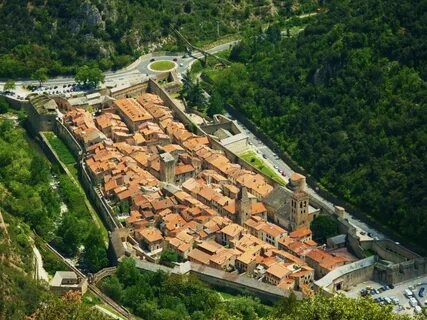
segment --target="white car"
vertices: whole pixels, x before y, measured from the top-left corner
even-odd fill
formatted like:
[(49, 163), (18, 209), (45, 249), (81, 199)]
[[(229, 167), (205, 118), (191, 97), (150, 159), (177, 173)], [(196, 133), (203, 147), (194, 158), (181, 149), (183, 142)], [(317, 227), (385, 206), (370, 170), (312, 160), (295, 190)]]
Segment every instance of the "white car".
[(405, 289), (404, 293), (407, 298), (409, 298), (413, 296), (413, 294), (409, 289)]
[(419, 306), (418, 305), (418, 303), (416, 299), (412, 297), (409, 299), (409, 304), (413, 307)]
[(422, 311), (421, 307), (417, 305), (417, 307), (416, 305), (414, 311), (417, 315), (418, 314), (422, 313)]

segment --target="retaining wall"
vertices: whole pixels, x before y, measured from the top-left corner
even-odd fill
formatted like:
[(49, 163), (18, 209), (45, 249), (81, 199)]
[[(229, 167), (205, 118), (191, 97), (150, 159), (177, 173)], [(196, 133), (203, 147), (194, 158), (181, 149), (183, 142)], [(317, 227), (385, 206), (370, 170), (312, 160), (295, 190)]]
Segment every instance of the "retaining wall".
[[(276, 287), (242, 275), (234, 274), (197, 264), (191, 263), (189, 273), (199, 279), (203, 282), (207, 283), (216, 288), (238, 294), (238, 293), (257, 297), (262, 301), (268, 303), (273, 303), (289, 295), (291, 291), (286, 291)], [(136, 263), (137, 267), (143, 270), (154, 272), (161, 270), (168, 273), (181, 274), (188, 272), (188, 270), (182, 271), (179, 267), (171, 268), (146, 261), (137, 260)], [(297, 299), (301, 299), (302, 297), (301, 293), (295, 292)]]

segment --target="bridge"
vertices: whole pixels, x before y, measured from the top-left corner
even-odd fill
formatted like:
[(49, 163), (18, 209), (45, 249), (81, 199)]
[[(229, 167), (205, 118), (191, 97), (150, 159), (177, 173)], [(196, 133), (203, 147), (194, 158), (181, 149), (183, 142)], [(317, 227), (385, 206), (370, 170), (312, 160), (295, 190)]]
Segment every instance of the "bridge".
[(183, 36), (181, 32), (174, 28), (172, 28), (173, 32), (178, 36), (178, 38), (182, 40), (186, 46), (189, 52), (194, 51), (200, 52), (205, 58), (205, 63), (208, 56), (210, 56), (214, 58), (220, 63), (224, 65), (224, 66), (231, 65), (231, 62), (226, 59), (220, 57), (201, 48), (195, 46), (191, 43), (189, 41), (185, 36)]
[[(91, 282), (88, 287), (93, 293), (97, 296), (106, 304), (113, 308), (116, 312), (122, 316), (127, 319), (133, 319), (131, 313), (126, 309), (118, 304), (110, 298), (103, 293), (102, 293), (100, 289), (96, 287), (95, 283)], [(62, 262), (66, 264), (69, 269), (73, 271), (79, 276), (84, 279), (87, 279), (87, 276), (84, 274), (66, 259), (55, 249), (46, 242), (39, 237), (38, 237), (45, 245), (47, 249), (62, 261)], [(115, 267), (113, 268), (107, 268), (102, 270), (94, 276), (98, 275), (98, 281), (105, 277), (114, 273), (115, 271)]]

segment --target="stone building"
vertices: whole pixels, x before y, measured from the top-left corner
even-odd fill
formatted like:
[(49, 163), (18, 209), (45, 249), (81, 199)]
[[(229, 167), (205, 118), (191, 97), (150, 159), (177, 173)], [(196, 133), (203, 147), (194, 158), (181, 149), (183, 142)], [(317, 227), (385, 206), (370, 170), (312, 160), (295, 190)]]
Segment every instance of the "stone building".
[(166, 152), (162, 154), (160, 154), (160, 180), (169, 183), (175, 183), (175, 159), (170, 153)]
[(294, 173), (291, 177), (287, 187), (278, 186), (271, 192), (267, 195), (263, 201), (267, 209), (270, 220), (290, 231), (292, 231), (304, 227), (309, 227), (314, 217), (321, 211), (314, 208), (309, 205), (309, 196), (306, 190), (306, 181), (304, 176)]
[(74, 272), (70, 271), (57, 271), (52, 279), (49, 284), (50, 290), (54, 293), (58, 295), (62, 295), (69, 291), (79, 292), (82, 295), (87, 291), (88, 285), (87, 279), (82, 278)]
[(250, 201), (247, 189), (245, 186), (242, 186), (237, 196), (236, 201), (236, 209), (238, 216), (238, 221), (241, 226), (243, 226), (247, 220), (251, 217), (251, 201)]

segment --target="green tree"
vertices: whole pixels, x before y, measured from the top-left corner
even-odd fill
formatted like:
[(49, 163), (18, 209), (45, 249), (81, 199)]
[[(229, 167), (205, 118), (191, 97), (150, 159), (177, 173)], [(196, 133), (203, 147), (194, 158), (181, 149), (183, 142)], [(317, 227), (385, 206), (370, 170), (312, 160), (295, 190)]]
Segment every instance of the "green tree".
[(108, 260), (106, 248), (100, 231), (97, 227), (93, 227), (89, 229), (87, 238), (84, 242), (84, 246), (85, 248), (83, 254), (83, 259), (88, 265), (91, 272), (96, 272), (105, 267), (108, 266)]
[(48, 80), (48, 69), (44, 67), (37, 69), (32, 75), (32, 79), (39, 81), (39, 85), (41, 88), (42, 84)]
[(366, 320), (406, 320), (413, 319), (411, 316), (394, 314), (391, 306), (383, 306), (375, 302), (371, 299), (365, 298), (360, 298), (356, 299), (344, 297), (343, 295), (340, 295), (329, 298), (322, 295), (317, 295), (313, 298), (309, 299), (305, 299), (298, 303), (296, 307), (291, 309), (291, 312), (274, 317), (268, 318), (272, 320), (305, 320), (328, 319)]
[(15, 81), (13, 80), (8, 80), (4, 85), (3, 89), (6, 91), (10, 90), (14, 90), (16, 87)]
[(9, 104), (6, 99), (5, 97), (1, 96), (0, 99), (0, 114), (4, 114), (4, 113), (8, 112), (9, 108)]
[(135, 263), (135, 261), (131, 258), (125, 258), (120, 264), (117, 270), (116, 275), (122, 284), (126, 287), (132, 286), (133, 285), (137, 282), (138, 282), (140, 275), (140, 271), (136, 268)]
[(338, 228), (338, 224), (337, 220), (333, 217), (329, 215), (320, 215), (314, 219), (311, 225), (311, 229), (313, 233), (313, 238), (317, 241), (319, 241), (323, 243), (326, 242), (326, 239), (333, 236), (337, 235), (339, 233)]
[(123, 288), (121, 284), (116, 276), (111, 276), (103, 281), (102, 284), (102, 291), (114, 300), (118, 302), (120, 302), (122, 298), (123, 290)]
[(207, 111), (208, 116), (212, 117), (213, 115), (218, 114), (222, 114), (224, 111), (224, 103), (222, 98), (220, 94), (216, 92), (214, 92), (211, 96), (209, 102), (208, 108)]
[(95, 66), (90, 67), (86, 65), (83, 66), (77, 69), (77, 71), (75, 75), (75, 81), (80, 84), (86, 86), (92, 87), (94, 88), (96, 87), (105, 80), (105, 76), (99, 68)]
[(55, 239), (55, 244), (59, 249), (65, 256), (72, 257), (76, 255), (79, 251), (79, 247), (81, 246), (84, 236), (83, 232), (84, 228), (83, 224), (75, 216), (71, 214), (66, 214), (61, 224), (58, 229), (58, 236), (56, 240)]
[(162, 252), (160, 259), (160, 263), (168, 266), (172, 266), (174, 262), (177, 262), (178, 260), (178, 256), (176, 252), (168, 250), (166, 250)]
[(95, 309), (82, 303), (79, 295), (71, 292), (66, 293), (62, 298), (51, 298), (48, 302), (43, 304), (33, 315), (35, 320), (66, 320), (70, 319), (77, 320), (106, 320), (111, 318), (105, 316)]

